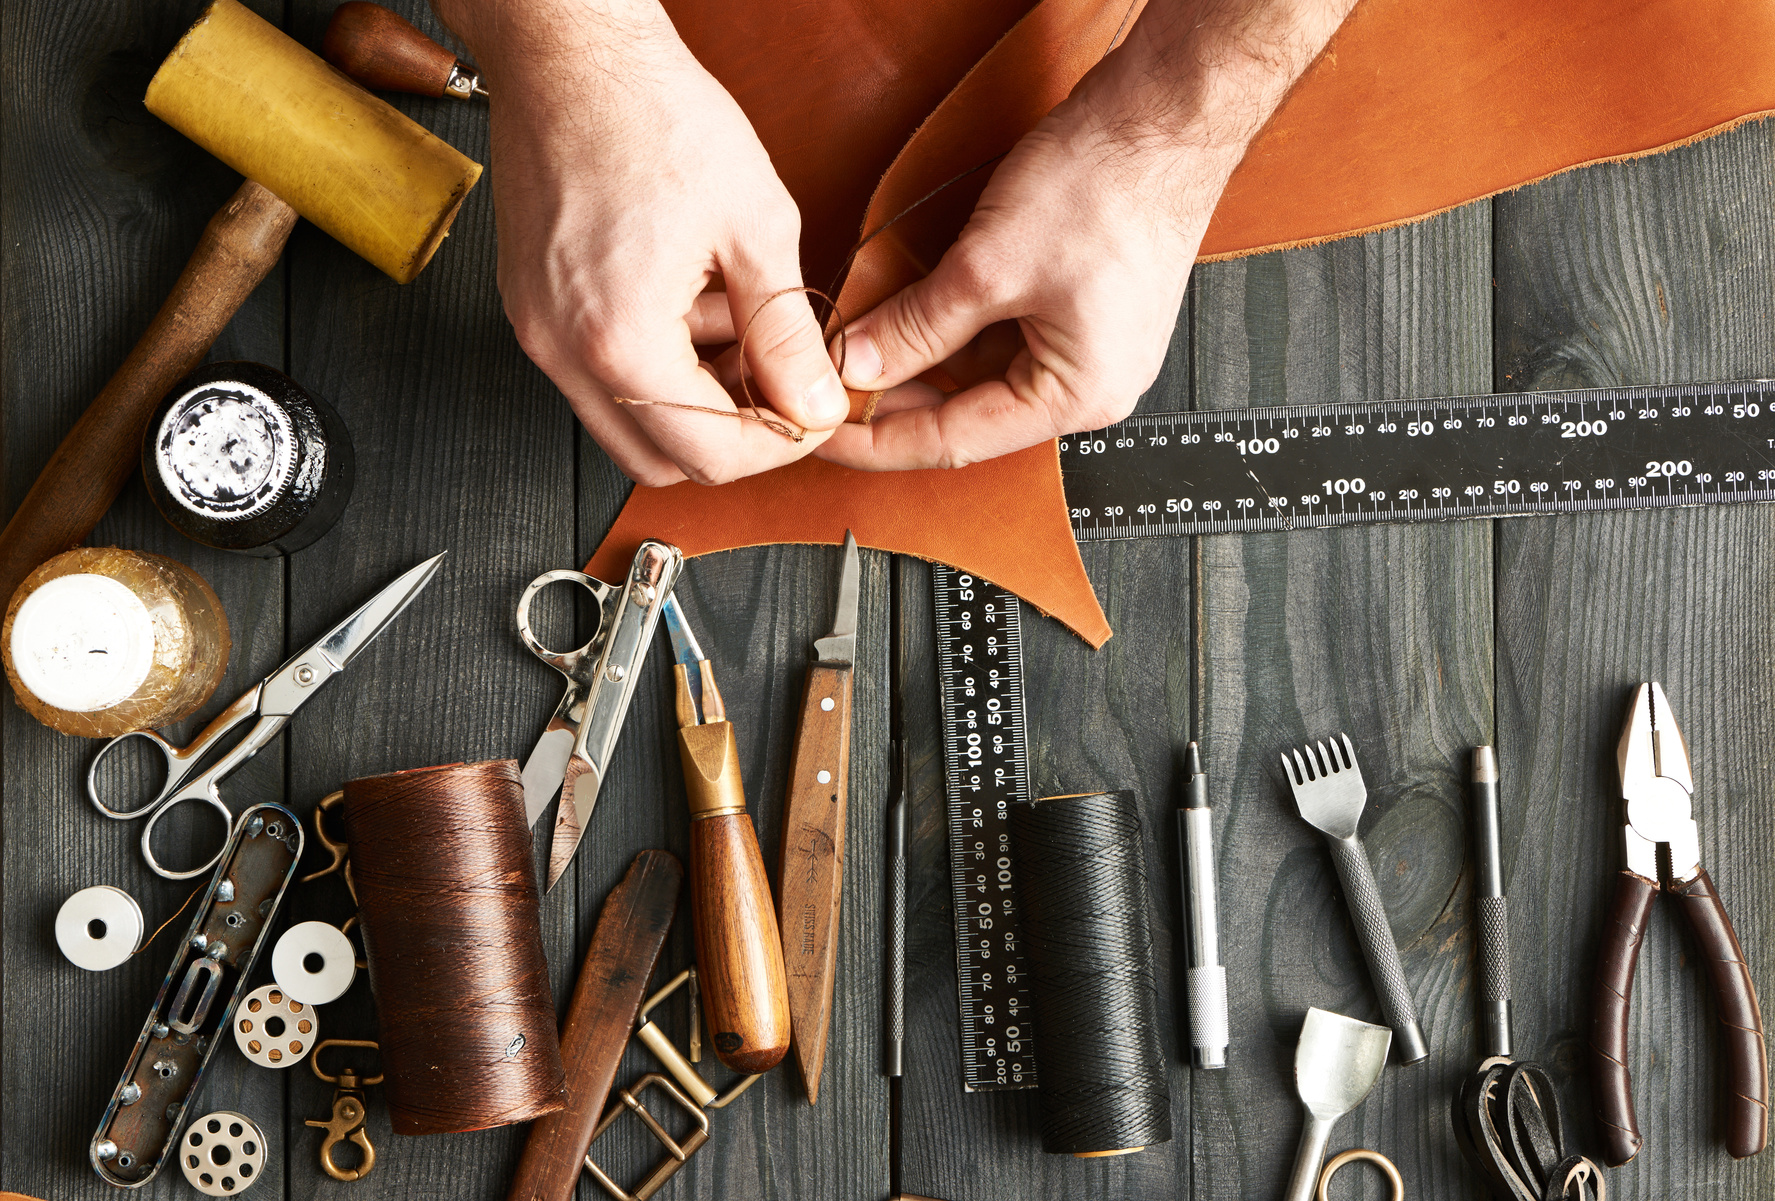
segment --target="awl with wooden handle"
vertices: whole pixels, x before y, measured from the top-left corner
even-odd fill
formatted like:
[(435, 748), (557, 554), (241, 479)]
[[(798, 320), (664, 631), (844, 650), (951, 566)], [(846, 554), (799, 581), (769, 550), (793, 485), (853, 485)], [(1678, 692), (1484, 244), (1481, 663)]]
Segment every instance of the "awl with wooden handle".
[(691, 817), (689, 866), (697, 964), (707, 1022), (718, 1059), (736, 1072), (762, 1073), (777, 1065), (788, 1051), (791, 1031), (782, 949), (768, 881), (753, 824), (746, 808), (733, 725), (729, 721), (711, 668), (674, 597), (667, 600), (662, 611), (674, 651), (679, 744)]
[(369, 88), (443, 98), (467, 99), (488, 95), (475, 68), (457, 57), (396, 12), (368, 0), (348, 0), (337, 7), (322, 38), (322, 56), (335, 66)]
[(792, 757), (782, 835), (779, 910), (794, 1048), (810, 1103), (817, 1101), (833, 1001), (843, 868), (855, 650), (861, 571), (856, 540), (847, 530), (835, 618), (831, 633), (815, 642), (816, 661), (809, 669)]

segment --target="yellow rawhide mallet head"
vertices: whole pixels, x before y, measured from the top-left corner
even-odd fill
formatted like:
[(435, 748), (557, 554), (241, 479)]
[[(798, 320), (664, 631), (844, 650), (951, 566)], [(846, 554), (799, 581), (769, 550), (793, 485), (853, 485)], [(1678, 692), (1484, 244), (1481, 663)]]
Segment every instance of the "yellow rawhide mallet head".
[(480, 166), (355, 84), (235, 0), (216, 0), (169, 55), (149, 85), (146, 107), (247, 177), (205, 228), (171, 293), (130, 354), (50, 458), (0, 535), (0, 607), (37, 566), (83, 540), (99, 521), (137, 464), (143, 427), (165, 391), (196, 366), (243, 302), (276, 264), (298, 215), (306, 217), (402, 284), (411, 280), (428, 262), (481, 171)]
[(149, 85), (145, 103), (149, 110), (395, 279), (407, 283), (426, 265), (482, 168), (427, 130), (345, 78), (321, 58), (235, 0), (215, 0), (165, 59)]

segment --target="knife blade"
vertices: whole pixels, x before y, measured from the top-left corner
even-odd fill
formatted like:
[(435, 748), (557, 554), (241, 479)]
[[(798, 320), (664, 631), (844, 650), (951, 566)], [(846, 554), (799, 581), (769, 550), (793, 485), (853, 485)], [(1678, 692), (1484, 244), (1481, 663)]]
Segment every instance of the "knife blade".
[(779, 918), (787, 977), (793, 1046), (811, 1105), (817, 1101), (827, 1042), (835, 980), (849, 769), (854, 660), (860, 589), (860, 561), (855, 537), (847, 530), (832, 632), (814, 642), (816, 659), (808, 671), (791, 763), (781, 852)]

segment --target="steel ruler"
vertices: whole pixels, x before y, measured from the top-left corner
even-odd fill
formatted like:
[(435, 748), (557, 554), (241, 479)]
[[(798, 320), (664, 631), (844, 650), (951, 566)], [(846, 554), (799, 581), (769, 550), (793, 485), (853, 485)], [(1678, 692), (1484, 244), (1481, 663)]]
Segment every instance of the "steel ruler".
[(1030, 795), (1023, 685), (1020, 608), (1017, 597), (978, 578), (942, 565), (932, 566), (945, 789), (957, 955), (960, 1040), (964, 1084), (968, 1091), (1026, 1088), (1035, 1084), (1029, 973), (1020, 943), (1007, 805)]
[(1775, 380), (1510, 394), (1280, 408), (1248, 408), (1140, 415), (1105, 429), (1060, 440), (1060, 459), (1073, 530), (1080, 540), (1274, 530), (1336, 525), (1700, 505), (1775, 500)]

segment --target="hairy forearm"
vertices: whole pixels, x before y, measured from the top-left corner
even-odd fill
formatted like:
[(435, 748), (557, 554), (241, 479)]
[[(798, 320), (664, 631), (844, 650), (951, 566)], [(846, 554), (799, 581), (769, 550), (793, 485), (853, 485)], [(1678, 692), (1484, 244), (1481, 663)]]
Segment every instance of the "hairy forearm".
[(576, 66), (592, 65), (613, 71), (644, 46), (677, 43), (677, 36), (659, 0), (431, 0), (435, 14), (481, 60), (522, 60), (541, 69), (561, 60), (577, 60)]
[(1206, 219), (1202, 206), (1212, 207), (1224, 182), (1298, 77), (1316, 59), (1357, 0), (1151, 0), (1124, 40), (1083, 82), (1076, 94), (1093, 113), (1106, 166), (1116, 167), (1184, 225)]

